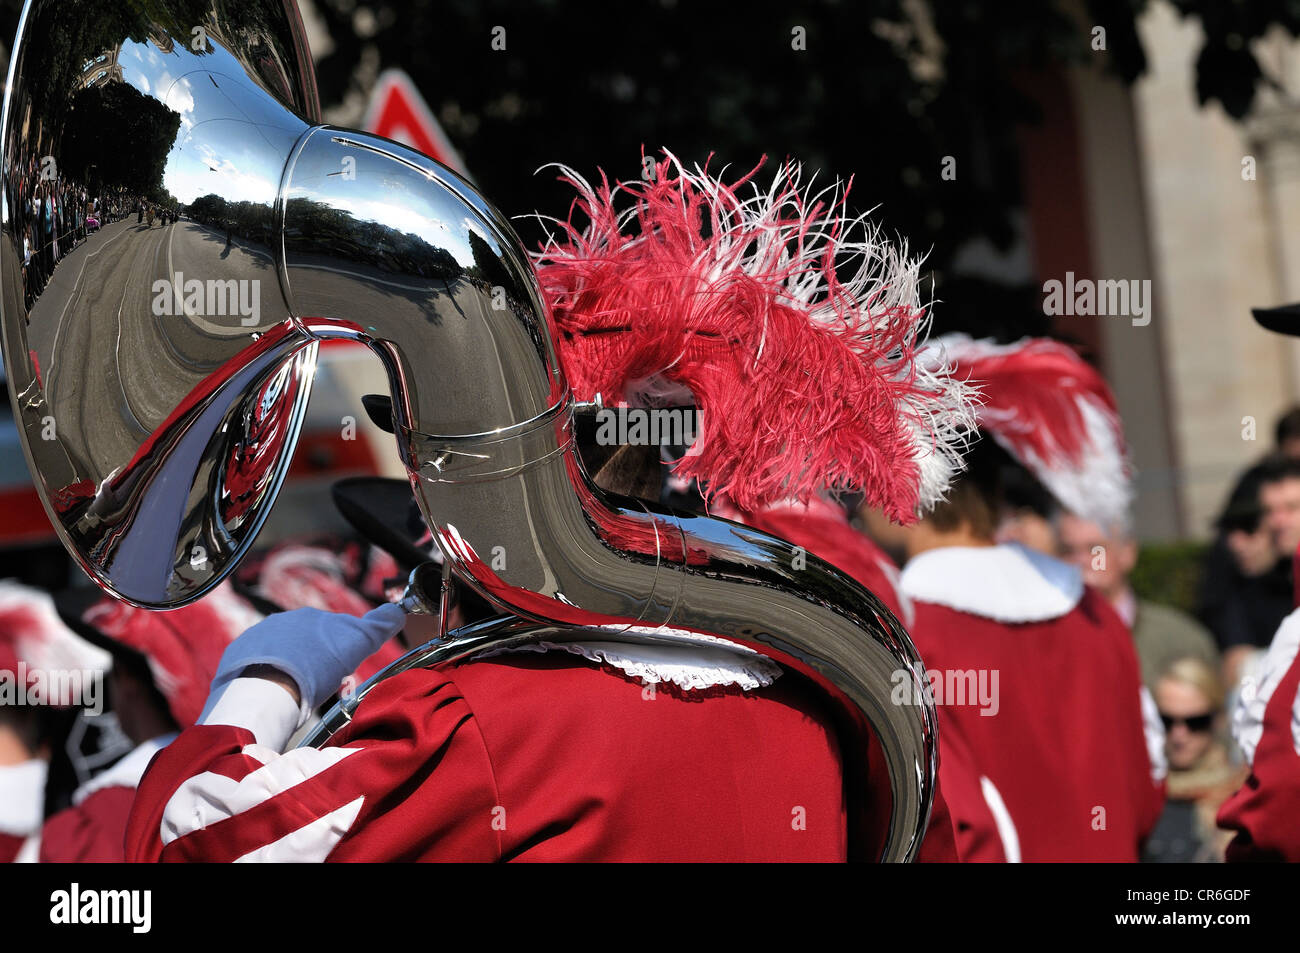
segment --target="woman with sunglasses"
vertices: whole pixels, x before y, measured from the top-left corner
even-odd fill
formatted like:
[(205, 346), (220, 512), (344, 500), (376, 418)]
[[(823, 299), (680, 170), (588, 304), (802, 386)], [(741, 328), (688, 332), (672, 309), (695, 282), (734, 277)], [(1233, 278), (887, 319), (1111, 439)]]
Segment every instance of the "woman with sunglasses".
[(1185, 656), (1167, 665), (1155, 682), (1154, 695), (1165, 732), (1168, 770), (1166, 806), (1142, 853), (1144, 862), (1222, 862), (1230, 833), (1215, 829), (1215, 815), (1220, 805), (1242, 781), (1244, 771), (1230, 763), (1227, 749), (1221, 739), (1224, 690), (1216, 669), (1199, 657)]

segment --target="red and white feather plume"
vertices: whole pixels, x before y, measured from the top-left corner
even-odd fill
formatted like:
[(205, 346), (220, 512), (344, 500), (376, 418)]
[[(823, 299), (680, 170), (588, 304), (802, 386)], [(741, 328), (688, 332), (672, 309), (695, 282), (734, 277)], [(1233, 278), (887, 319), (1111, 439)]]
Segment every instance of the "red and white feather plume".
[(21, 584), (13, 580), (0, 580), (0, 672), (9, 672), (8, 679), (17, 680), (20, 661), (31, 674), (35, 669), (48, 672), (76, 670), (105, 672), (111, 667), (111, 657), (108, 652), (88, 642), (65, 625), (48, 593)]
[(1131, 473), (1115, 397), (1099, 372), (1066, 345), (1046, 338), (1025, 338), (1013, 344), (999, 345), (988, 339), (978, 341), (964, 334), (950, 334), (930, 341), (926, 357), (954, 368), (953, 374), (979, 390), (981, 403), (977, 412), (979, 427), (1036, 476), (1066, 510), (1107, 527), (1126, 525), (1132, 500)]
[(595, 186), (563, 165), (560, 178), (578, 191), (569, 217), (534, 258), (556, 328), (561, 361), (577, 398), (590, 401), (598, 392), (610, 406), (644, 400), (649, 393), (686, 388), (699, 411), (699, 435), (676, 473), (704, 481), (708, 493), (722, 493), (751, 511), (782, 499), (808, 500), (821, 489), (856, 489), (898, 522), (910, 522), (940, 499), (960, 466), (965, 433), (973, 422), (970, 388), (937, 369), (918, 366), (914, 356), (929, 321), (917, 291), (920, 260), (908, 257), (906, 245), (887, 242), (865, 217), (848, 218), (845, 209), (850, 182), (821, 189), (801, 185), (801, 166), (787, 161), (765, 188), (755, 182), (760, 166), (729, 184), (698, 166), (690, 171), (667, 151), (652, 178)]
[(262, 618), (261, 613), (236, 593), (227, 580), (198, 601), (176, 610), (162, 612), (134, 607), (106, 595), (80, 613), (82, 622), (105, 637), (144, 656), (156, 686), (166, 700), (172, 716), (182, 728), (193, 725), (201, 712), (224, 651), (233, 640)]

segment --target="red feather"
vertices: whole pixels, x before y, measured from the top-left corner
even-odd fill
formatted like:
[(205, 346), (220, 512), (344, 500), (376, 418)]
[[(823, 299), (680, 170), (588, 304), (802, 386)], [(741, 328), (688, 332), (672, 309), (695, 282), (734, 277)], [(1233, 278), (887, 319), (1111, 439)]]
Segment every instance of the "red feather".
[(1106, 524), (1125, 519), (1131, 492), (1124, 438), (1114, 395), (1098, 371), (1067, 346), (1054, 340), (1028, 338), (1007, 346), (954, 333), (931, 343), (953, 366), (953, 374), (979, 389), (981, 403), (977, 413), (980, 429), (990, 434), (1017, 460), (1032, 471), (1068, 510)]
[[(929, 415), (936, 404), (965, 409), (945, 380), (918, 376), (913, 359), (924, 312), (915, 293), (917, 265), (867, 231), (865, 241), (845, 237), (864, 222), (842, 216), (847, 189), (835, 188), (827, 202), (798, 190), (799, 167), (786, 163), (770, 190), (742, 199), (737, 190), (755, 177), (758, 167), (728, 186), (700, 171), (686, 173), (671, 155), (656, 166), (655, 178), (593, 188), (570, 170), (562, 177), (579, 191), (568, 221), (559, 223), (564, 243), (551, 242), (537, 257), (540, 280), (553, 314), (563, 368), (579, 400), (601, 394), (609, 404), (620, 404), (636, 383), (657, 374), (690, 389), (700, 412), (700, 431), (691, 453), (676, 466), (679, 474), (704, 480), (710, 493), (724, 492), (743, 508), (756, 509), (786, 497), (807, 500), (824, 487), (859, 489), (896, 520), (911, 521), (933, 493), (920, 468), (953, 463), (945, 434)], [(585, 229), (572, 224), (575, 210), (588, 220)], [(631, 202), (629, 211), (616, 211), (618, 197)]]

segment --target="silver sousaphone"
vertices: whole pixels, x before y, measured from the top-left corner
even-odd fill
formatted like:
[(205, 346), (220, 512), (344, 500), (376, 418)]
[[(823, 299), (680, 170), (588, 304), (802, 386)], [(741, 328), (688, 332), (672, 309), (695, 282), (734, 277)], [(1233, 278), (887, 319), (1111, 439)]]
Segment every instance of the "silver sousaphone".
[[(165, 610), (195, 601), (219, 583), (251, 548), (289, 466), (311, 387), (318, 342), (340, 338), (366, 344), (388, 372), (399, 454), (449, 570), (503, 611), (501, 618), (452, 631), (397, 663), (378, 680), (415, 665), (447, 665), (490, 647), (585, 638), (671, 644), (713, 635), (758, 650), (815, 683), (834, 700), (845, 759), (851, 855), (857, 859), (910, 860), (916, 855), (930, 812), (937, 760), (935, 716), (930, 704), (891, 704), (891, 690), (905, 678), (911, 699), (924, 699), (918, 656), (902, 627), (874, 596), (842, 573), (770, 535), (726, 521), (672, 512), (601, 492), (583, 471), (572, 442), (574, 402), (554, 353), (548, 317), (530, 262), (508, 222), (463, 179), (420, 153), (370, 134), (321, 124), (311, 62), (296, 7), (273, 0), (125, 4), (117, 0), (32, 0), (24, 11), (10, 66), (3, 116), (4, 209), (0, 256), (4, 360), (16, 422), (40, 497), (65, 547), (101, 588), (134, 605)], [(130, 211), (68, 253), (70, 221), (47, 225), (46, 203), (73, 209), (82, 190)], [(140, 198), (187, 215), (169, 228), (136, 222)], [(364, 689), (328, 717), (312, 743), (323, 743), (364, 697)], [(437, 578), (417, 585), (437, 601)], [(505, 568), (493, 569), (492, 552), (506, 553)]]

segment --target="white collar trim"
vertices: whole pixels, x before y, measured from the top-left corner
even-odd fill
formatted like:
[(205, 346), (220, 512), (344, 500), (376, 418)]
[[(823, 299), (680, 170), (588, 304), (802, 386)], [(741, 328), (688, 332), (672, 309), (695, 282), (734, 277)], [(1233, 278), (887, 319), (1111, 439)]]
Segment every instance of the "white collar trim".
[(17, 836), (25, 836), (41, 830), (44, 812), (44, 798), (48, 769), (48, 763), (38, 758), (19, 763), (0, 767), (0, 833)]
[(1018, 623), (1050, 620), (1067, 614), (1079, 603), (1083, 594), (1082, 573), (1075, 567), (1018, 544), (1011, 543), (988, 547), (947, 547), (926, 551), (911, 559), (901, 573), (900, 584), (903, 593), (914, 601), (935, 604), (1002, 622)]
[(156, 753), (172, 741), (178, 735), (171, 733), (148, 740), (138, 745), (105, 771), (88, 780), (75, 791), (72, 797), (73, 804), (79, 806), (91, 795), (100, 790), (115, 786), (136, 789), (148, 765)]
[(771, 685), (783, 672), (777, 663), (747, 647), (716, 637), (682, 631), (633, 626), (628, 631), (651, 634), (669, 631), (676, 635), (690, 638), (696, 645), (672, 645), (598, 641), (575, 643), (538, 642), (511, 649), (485, 652), (474, 658), (479, 659), (514, 651), (563, 651), (580, 656), (597, 664), (606, 664), (647, 685), (672, 683), (682, 690), (706, 689), (717, 686), (736, 686), (746, 691)]

